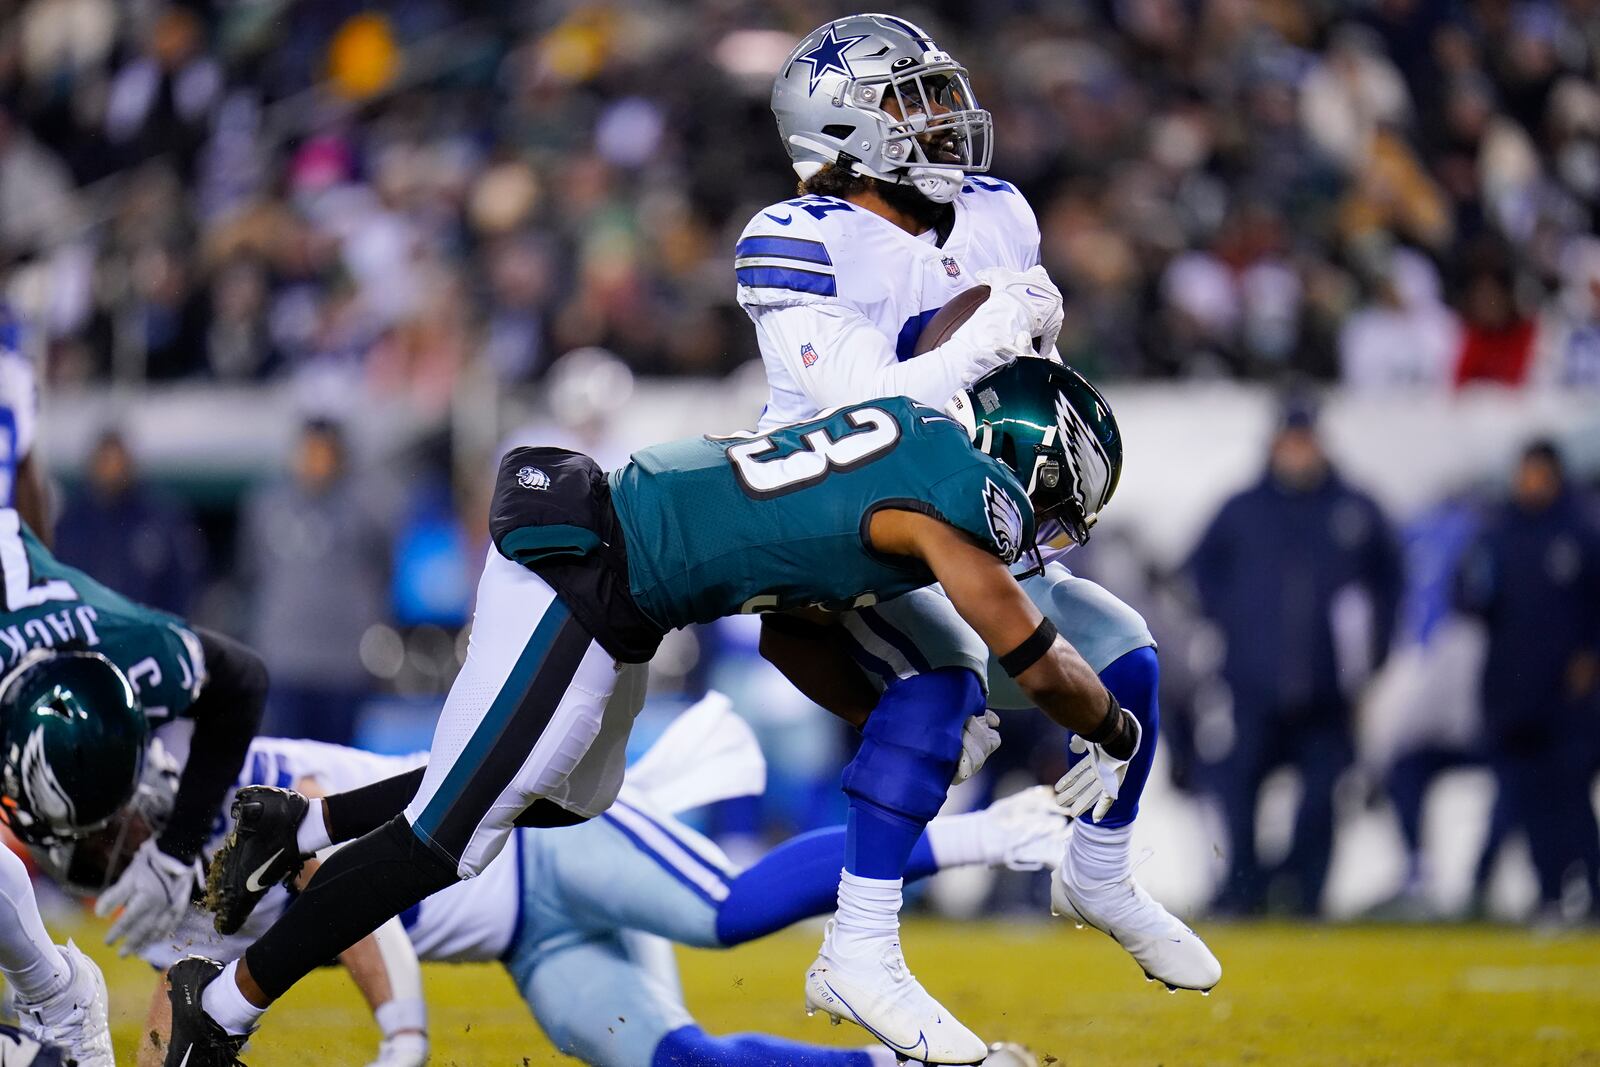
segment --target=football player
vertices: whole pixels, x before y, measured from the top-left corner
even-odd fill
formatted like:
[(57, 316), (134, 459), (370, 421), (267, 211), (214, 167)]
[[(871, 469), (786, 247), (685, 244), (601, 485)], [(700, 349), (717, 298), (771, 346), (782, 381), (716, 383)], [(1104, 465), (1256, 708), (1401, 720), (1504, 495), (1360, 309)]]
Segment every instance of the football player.
[[(708, 948), (734, 947), (823, 911), (834, 896), (845, 831), (839, 826), (792, 839), (744, 871), (676, 816), (676, 812), (764, 789), (765, 765), (753, 734), (725, 697), (714, 693), (676, 719), (629, 771), (618, 801), (603, 817), (567, 830), (520, 829), (478, 878), (456, 883), (381, 927), (371, 950), (341, 957), (374, 1009), (384, 1039), (371, 1067), (420, 1067), (429, 1055), (418, 961), (503, 963), (538, 1022), (561, 1051), (590, 1063), (631, 1067), (789, 1063), (799, 1067), (888, 1067), (894, 1058), (879, 1045), (869, 1050), (814, 1047), (761, 1034), (709, 1036), (683, 1004), (674, 962), (659, 939)], [(982, 811), (935, 819), (918, 848), (911, 874), (916, 879), (954, 866), (983, 864), (1035, 871), (1053, 861), (1068, 827), (1048, 790), (1029, 790)], [(92, 895), (163, 820), (171, 805), (176, 763), (155, 745), (136, 801), (97, 835), (35, 852), (41, 867), (72, 890)], [(384, 756), (312, 741), (257, 738), (238, 780), (244, 800), (284, 782), (307, 797), (360, 786), (416, 765), (424, 756)], [(291, 902), (290, 892), (279, 886), (265, 896), (240, 930), (226, 937), (215, 932), (209, 914), (195, 906), (173, 937), (142, 949), (141, 957), (163, 972), (189, 950), (223, 961), (235, 959)], [(170, 1024), (164, 983), (158, 983), (139, 1050), (140, 1063), (158, 1062)], [(1034, 1061), (1017, 1045), (991, 1049), (989, 1067), (1024, 1067)], [(221, 822), (206, 851), (220, 847), (229, 826)]]
[[(517, 449), (503, 458), (489, 517), (494, 542), (480, 582), (468, 655), (445, 702), (420, 788), (413, 777), (370, 786), (365, 812), (405, 810), (328, 859), (292, 908), (225, 971), (203, 958), (183, 960), (168, 973), (174, 1017), (169, 1067), (229, 1064), (267, 1006), (309, 970), (432, 893), (483, 870), (518, 825), (571, 825), (607, 810), (621, 783), (624, 744), (642, 697), (643, 668), (668, 629), (742, 612), (857, 606), (937, 582), (1037, 707), (1089, 738), (1103, 787), (1115, 788), (1137, 746), (1138, 726), (1020, 589), (1007, 568), (1034, 545), (1034, 504), (1005, 457), (1044, 455), (1065, 463), (1062, 449), (1019, 437), (1006, 412), (1080, 421), (1109, 442), (1115, 424), (1086, 381), (1049, 361), (1031, 357), (987, 379), (988, 414), (977, 435), (941, 411), (898, 398), (846, 406), (814, 420), (762, 433), (690, 439), (643, 450), (608, 477), (587, 456), (553, 449)], [(287, 794), (237, 803), (235, 835), (212, 864), (219, 929), (232, 929), (269, 883), (291, 875), (300, 855), (326, 846), (346, 820), (332, 806)], [(934, 1062), (979, 1062), (987, 1050), (936, 1024), (887, 1037), (903, 1055)], [(878, 696), (863, 684), (834, 698), (869, 711)], [(961, 736), (935, 738), (941, 758), (953, 769), (961, 751)], [(856, 991), (835, 989), (822, 1007), (842, 1016)], [(883, 996), (921, 987), (902, 969)], [(1041, 506), (1055, 507), (1055, 490), (1039, 487)]]
[[(941, 407), (992, 369), (1036, 349), (1050, 356), (1062, 321), (1061, 295), (1040, 266), (1040, 231), (1030, 207), (1014, 185), (985, 176), (992, 151), (992, 117), (977, 105), (965, 69), (917, 26), (898, 17), (865, 13), (828, 22), (802, 39), (779, 69), (771, 98), (778, 130), (800, 182), (799, 196), (756, 212), (734, 249), (738, 297), (755, 327), (771, 391), (760, 427), (807, 418), (836, 405), (896, 394)], [(935, 730), (952, 737), (986, 707), (1017, 707), (1026, 701), (991, 664), (985, 645), (937, 589), (925, 589), (843, 617), (840, 636), (884, 689), (863, 746), (845, 776), (853, 832), (836, 916), (807, 979), (807, 1004), (824, 1002), (828, 982), (869, 989), (898, 957), (899, 868), (921, 827), (938, 808), (950, 777), (939, 763), (898, 739)], [(1132, 954), (1147, 975), (1174, 987), (1208, 989), (1220, 978), (1220, 965), (1202, 941), (1140, 888), (1132, 878), (1130, 828), (1154, 754), (1158, 727), (1155, 645), (1137, 612), (1054, 562), (1041, 569), (1023, 585), (1038, 609), (1065, 632), (1068, 618), (1085, 615), (1100, 622), (1078, 647), (1141, 726), (1143, 739), (1121, 789), (1085, 806), (1078, 792), (1090, 768), (1079, 766), (1062, 782), (1062, 795), (1083, 818), (1053, 876), (1053, 910), (1107, 932)], [(1060, 411), (1061, 433), (1039, 443), (1067, 451), (1070, 462), (1055, 464), (1042, 454), (1017, 456), (1018, 473), (1038, 506), (1043, 478), (1059, 473), (1049, 510), (1038, 508), (1043, 541), (1066, 547), (1082, 542), (1116, 485), (1120, 460), (1069, 407)], [(855, 1017), (875, 1033), (914, 1032), (949, 1013), (930, 998), (857, 996)], [(805, 690), (810, 676), (839, 671), (798, 639), (792, 621), (774, 615), (764, 621), (763, 649)], [(936, 313), (958, 293), (983, 283), (991, 294), (941, 345), (917, 355), (918, 340)]]
[[(197, 856), (260, 721), (266, 693), (266, 671), (257, 656), (230, 639), (188, 627), (175, 617), (140, 606), (52, 558), (12, 509), (0, 509), (0, 800), (0, 818), (20, 840), (33, 846), (65, 841), (94, 831), (124, 804), (138, 783), (149, 730), (181, 718), (193, 721), (191, 752), (170, 818), (160, 835), (144, 842), (99, 900), (97, 914), (118, 913), (106, 940), (122, 940), (124, 954), (171, 934), (202, 882)], [(42, 927), (26, 867), (9, 849), (0, 848), (0, 969), (16, 988), (21, 1026), (31, 1037), (60, 1044), (83, 1067), (111, 1067), (104, 980), (95, 965), (72, 944), (57, 948)]]
[(15, 508), (29, 527), (39, 534), (46, 544), (51, 543), (47, 496), (40, 464), (36, 461), (34, 445), (38, 420), (38, 394), (33, 365), (24, 348), (21, 324), (8, 306), (0, 301), (0, 507)]

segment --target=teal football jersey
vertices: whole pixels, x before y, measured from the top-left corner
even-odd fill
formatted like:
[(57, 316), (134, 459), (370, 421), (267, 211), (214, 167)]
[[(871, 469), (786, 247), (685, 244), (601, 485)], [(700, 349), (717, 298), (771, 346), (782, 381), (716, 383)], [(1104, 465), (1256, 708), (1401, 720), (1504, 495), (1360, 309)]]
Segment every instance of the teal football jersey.
[(934, 577), (918, 562), (878, 555), (865, 543), (869, 518), (881, 508), (923, 511), (964, 531), (1009, 564), (1034, 541), (1034, 515), (1023, 488), (1008, 468), (973, 448), (963, 428), (942, 413), (900, 397), (844, 406), (813, 419), (754, 436), (692, 438), (643, 450), (610, 476), (612, 498), (625, 534), (631, 592), (641, 608), (666, 628), (706, 622), (731, 614), (820, 606), (837, 610), (863, 606), (931, 583)]
[(0, 511), (0, 650), (7, 672), (33, 649), (56, 647), (99, 652), (119, 666), (134, 687), (153, 726), (185, 714), (204, 685), (204, 657), (198, 639), (178, 618), (133, 602), (77, 570), (57, 561), (20, 521), (15, 510)]

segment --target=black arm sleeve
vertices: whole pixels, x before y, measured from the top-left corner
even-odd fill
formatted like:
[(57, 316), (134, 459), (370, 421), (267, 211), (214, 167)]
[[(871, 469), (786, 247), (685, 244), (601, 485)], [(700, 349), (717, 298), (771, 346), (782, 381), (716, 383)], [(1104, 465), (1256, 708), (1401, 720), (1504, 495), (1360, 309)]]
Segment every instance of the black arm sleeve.
[(168, 855), (187, 860), (196, 856), (209, 835), (224, 796), (239, 774), (262, 719), (268, 687), (267, 671), (259, 656), (239, 642), (216, 633), (196, 629), (206, 658), (207, 680), (201, 694), (188, 711), (195, 724), (188, 758), (181, 776), (173, 811), (157, 843)]

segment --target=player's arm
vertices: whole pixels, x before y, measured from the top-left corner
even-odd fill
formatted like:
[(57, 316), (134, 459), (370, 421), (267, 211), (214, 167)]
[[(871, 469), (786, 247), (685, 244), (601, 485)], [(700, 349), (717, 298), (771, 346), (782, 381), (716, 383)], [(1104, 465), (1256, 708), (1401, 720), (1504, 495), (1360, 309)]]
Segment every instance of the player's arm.
[(998, 557), (949, 524), (919, 513), (889, 508), (874, 514), (868, 531), (875, 551), (920, 560), (934, 575), (960, 615), (972, 627), (1015, 678), (1023, 693), (1052, 720), (1095, 743), (1109, 746), (1121, 739), (1126, 714), (1075, 648), (1053, 630)]
[(809, 699), (858, 729), (863, 726), (878, 700), (878, 694), (845, 648), (842, 632), (837, 625), (790, 613), (771, 613), (763, 616), (759, 648), (761, 655), (780, 670), (799, 691)]
[(892, 342), (857, 311), (840, 303), (824, 302), (749, 308), (763, 355), (784, 365), (795, 383), (820, 410), (884, 396), (904, 396), (941, 409), (952, 396), (1032, 347), (1018, 343), (1029, 327), (1028, 313), (1015, 301), (990, 300), (944, 344), (920, 356), (900, 362)]
[(266, 666), (255, 652), (239, 642), (215, 632), (195, 630), (204, 653), (207, 680), (186, 715), (195, 722), (189, 755), (181, 776), (172, 814), (158, 841), (159, 848), (170, 856), (192, 861), (209, 835), (225, 795), (239, 774), (263, 716), (268, 686)]
[(33, 452), (29, 451), (17, 466), (13, 491), (13, 506), (27, 526), (47, 549), (53, 549), (53, 525), (50, 520), (50, 503), (48, 491), (40, 467)]

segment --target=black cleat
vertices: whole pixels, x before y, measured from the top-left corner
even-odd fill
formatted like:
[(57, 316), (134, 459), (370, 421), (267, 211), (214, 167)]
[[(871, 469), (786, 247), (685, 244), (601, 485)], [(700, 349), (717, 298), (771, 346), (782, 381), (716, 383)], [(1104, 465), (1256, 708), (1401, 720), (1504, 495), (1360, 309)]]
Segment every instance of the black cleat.
[(168, 972), (168, 997), (171, 1008), (171, 1029), (165, 1054), (164, 1067), (244, 1067), (237, 1056), (249, 1035), (232, 1035), (205, 1013), (201, 1001), (203, 989), (223, 972), (223, 964), (203, 957), (191, 956), (178, 961)]
[(205, 907), (214, 913), (214, 926), (221, 935), (236, 933), (268, 890), (297, 876), (304, 863), (297, 844), (297, 830), (310, 804), (306, 797), (290, 790), (263, 786), (249, 786), (238, 790), (231, 808), (233, 826), (222, 848), (215, 855), (208, 870)]

